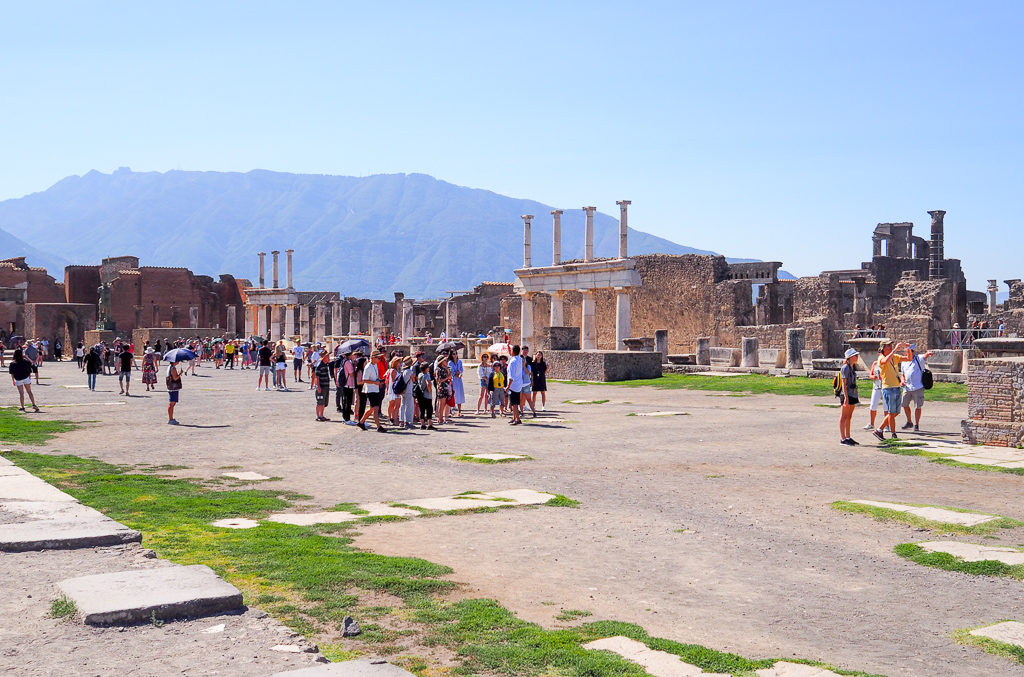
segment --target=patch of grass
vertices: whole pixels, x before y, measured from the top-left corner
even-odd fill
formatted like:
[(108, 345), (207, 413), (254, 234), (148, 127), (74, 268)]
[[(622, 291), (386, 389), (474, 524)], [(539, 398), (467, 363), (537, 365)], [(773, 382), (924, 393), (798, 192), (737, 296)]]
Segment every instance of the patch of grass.
[(587, 617), (592, 616), (592, 612), (586, 610), (568, 609), (566, 610), (562, 610), (555, 618), (560, 621), (572, 621)]
[(578, 400), (565, 400), (564, 403), (579, 405), (604, 404), (610, 401), (607, 399), (602, 399), (598, 400), (592, 400), (588, 401)]
[[(737, 392), (757, 394), (796, 395), (834, 398), (830, 379), (820, 378), (772, 376), (756, 374), (746, 374), (728, 377), (707, 376), (699, 374), (670, 374), (658, 378), (623, 381), (599, 384), (626, 387), (639, 387), (648, 386), (663, 389), (682, 389)], [(967, 402), (967, 385), (956, 383), (936, 382), (926, 397), (929, 401)], [(869, 392), (871, 387), (870, 381), (862, 379), (859, 384)], [(594, 385), (589, 382), (573, 381), (559, 381), (576, 385)]]
[(227, 465), (229, 466), (224, 466), (218, 467), (218, 470), (242, 470), (244, 466), (236, 465)]
[(72, 600), (68, 599), (65, 595), (61, 595), (60, 597), (52, 601), (49, 614), (51, 618), (69, 618), (74, 616), (78, 612), (76, 603)]
[(355, 515), (365, 515), (369, 514), (369, 511), (359, 508), (357, 504), (349, 502), (339, 503), (328, 509), (330, 511), (342, 511), (351, 513)]
[(560, 494), (556, 494), (553, 498), (550, 499), (543, 505), (555, 507), (562, 507), (577, 508), (581, 505), (580, 501), (572, 499)]
[(77, 429), (78, 425), (66, 420), (48, 420), (32, 418), (18, 412), (16, 407), (0, 407), (0, 441), (7, 443), (39, 446), (44, 444), (58, 434)]
[[(837, 501), (831, 504), (834, 509), (854, 513), (867, 514), (880, 521), (898, 521), (919, 528), (939, 533), (952, 533), (970, 535), (987, 535), (1002, 529), (1014, 528), (1024, 526), (1024, 522), (1001, 516), (994, 520), (971, 526), (952, 523), (947, 523), (930, 520), (908, 513), (881, 507), (867, 505), (845, 501)], [(924, 504), (904, 504), (916, 507), (934, 507), (956, 512), (971, 513), (975, 511), (946, 506), (935, 506)]]
[(815, 407), (828, 408), (840, 408), (840, 405), (836, 404), (815, 403), (813, 406)]
[(1024, 580), (1024, 564), (1018, 565), (1009, 565), (996, 560), (986, 560), (969, 562), (948, 553), (928, 551), (914, 543), (905, 543), (895, 546), (894, 550), (899, 556), (922, 565), (974, 575), (1010, 577), (1019, 580)]
[(497, 464), (515, 462), (529, 460), (534, 460), (532, 457), (526, 456), (519, 458), (493, 459), (475, 458), (471, 456), (463, 455), (459, 456), (453, 456), (453, 460), (465, 462), (468, 462), (484, 464)]
[(363, 655), (361, 651), (348, 649), (344, 643), (336, 643), (332, 644), (319, 644), (320, 653), (331, 662), (341, 662), (356, 659)]
[(927, 458), (934, 463), (984, 472), (999, 472), (1018, 475), (1024, 475), (1024, 468), (1018, 468), (968, 463), (953, 460), (948, 456), (957, 455), (955, 451), (946, 452), (923, 448), (923, 443), (901, 440), (887, 440), (878, 447), (887, 453), (909, 456), (919, 456)]
[(969, 634), (973, 630), (997, 624), (993, 623), (974, 627), (957, 630), (952, 635), (953, 639), (959, 644), (975, 646), (991, 654), (1003, 657), (1024, 664), (1024, 648), (989, 638)]
[(706, 478), (709, 479), (723, 478), (725, 476), (721, 474), (707, 474), (703, 476)]

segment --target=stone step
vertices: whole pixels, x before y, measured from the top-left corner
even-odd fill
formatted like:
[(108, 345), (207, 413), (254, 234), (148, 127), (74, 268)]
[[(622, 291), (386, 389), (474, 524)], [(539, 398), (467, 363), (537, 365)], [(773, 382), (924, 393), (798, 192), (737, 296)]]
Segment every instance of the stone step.
[(269, 677), (412, 677), (413, 674), (379, 659), (361, 659), (320, 665), (289, 671), (275, 673)]
[(141, 541), (141, 534), (107, 517), (100, 512), (76, 502), (60, 501), (10, 501), (0, 503), (0, 551), (13, 552), (53, 549), (70, 549), (116, 545)]
[(147, 622), (154, 618), (162, 620), (197, 617), (235, 610), (242, 607), (242, 593), (204, 565), (176, 566), (93, 575), (63, 580), (57, 584), (61, 592), (74, 602), (84, 622), (91, 625), (124, 625)]

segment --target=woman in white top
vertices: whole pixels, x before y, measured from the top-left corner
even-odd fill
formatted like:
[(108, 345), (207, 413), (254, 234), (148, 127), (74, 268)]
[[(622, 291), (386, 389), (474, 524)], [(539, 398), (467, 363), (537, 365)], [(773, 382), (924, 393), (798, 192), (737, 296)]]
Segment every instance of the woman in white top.
[(490, 364), (490, 357), (488, 353), (483, 353), (480, 359), (480, 363), (478, 367), (478, 380), (480, 389), (476, 411), (477, 415), (481, 413), (481, 405), (487, 402), (488, 394), (488, 381), (493, 370)]
[[(877, 358), (871, 365), (869, 371), (869, 377), (872, 381), (873, 386), (869, 412), (870, 418), (870, 423), (864, 426), (864, 430), (875, 429), (875, 422), (878, 408), (881, 402), (883, 393), (881, 382), (880, 368)], [(882, 355), (880, 350), (879, 355)]]
[(389, 363), (389, 368), (386, 374), (385, 391), (383, 401), (386, 405), (387, 409), (387, 415), (392, 425), (399, 426), (399, 415), (401, 404), (401, 396), (394, 393), (394, 383), (402, 377), (400, 369), (402, 360), (398, 357), (393, 357)]

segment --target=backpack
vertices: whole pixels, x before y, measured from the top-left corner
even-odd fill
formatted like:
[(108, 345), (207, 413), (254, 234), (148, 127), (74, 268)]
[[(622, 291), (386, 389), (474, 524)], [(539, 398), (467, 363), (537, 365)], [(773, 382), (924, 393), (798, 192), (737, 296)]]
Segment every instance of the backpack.
[(838, 398), (842, 396), (843, 392), (843, 381), (841, 373), (841, 369), (833, 379), (832, 383), (832, 387), (834, 392), (834, 396)]
[(493, 385), (495, 389), (504, 389), (505, 385), (505, 376), (501, 369), (494, 369), (493, 376)]
[(407, 384), (401, 372), (399, 372), (399, 376), (397, 380), (393, 381), (392, 387), (392, 391), (395, 395), (399, 395), (403, 394), (406, 389)]
[(423, 391), (418, 382), (417, 378), (413, 383), (413, 396), (418, 399), (423, 399), (424, 395)]
[[(930, 390), (934, 384), (933, 374), (922, 362), (917, 363), (922, 367), (922, 385), (925, 390)], [(915, 360), (919, 360), (919, 357), (915, 355)]]

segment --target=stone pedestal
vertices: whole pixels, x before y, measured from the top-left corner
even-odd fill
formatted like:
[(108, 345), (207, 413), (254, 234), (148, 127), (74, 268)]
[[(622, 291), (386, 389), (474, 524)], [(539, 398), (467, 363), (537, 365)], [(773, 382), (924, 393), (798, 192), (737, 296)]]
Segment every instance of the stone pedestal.
[(627, 291), (617, 290), (616, 297), (616, 350), (625, 350), (624, 339), (630, 338), (631, 324), (631, 312), (630, 297)]
[(1024, 357), (1001, 357), (997, 358), (970, 359), (968, 369), (968, 419), (962, 421), (962, 438), (965, 443), (1013, 447), (1024, 444)]
[(349, 329), (348, 333), (351, 335), (359, 335), (361, 332), (361, 315), (359, 307), (355, 307), (350, 309), (349, 314)]
[(757, 337), (743, 337), (741, 345), (742, 349), (741, 366), (746, 367), (759, 367), (759, 342)]
[(552, 292), (550, 296), (550, 317), (549, 326), (554, 327), (561, 327), (564, 323), (564, 292)]
[(700, 337), (696, 339), (696, 348), (695, 352), (697, 365), (710, 365), (711, 361), (710, 352), (711, 337)]
[(802, 328), (790, 328), (786, 330), (786, 345), (787, 349), (786, 366), (787, 369), (803, 369), (802, 349), (804, 350), (806, 330)]
[(403, 308), (402, 327), (401, 331), (403, 339), (407, 341), (415, 335), (413, 303), (412, 299), (403, 299), (402, 304)]
[(596, 350), (595, 299), (592, 291), (588, 290), (581, 291), (582, 296), (581, 311), (581, 336), (582, 350)]
[(667, 362), (668, 354), (668, 330), (655, 330), (655, 351), (661, 353), (663, 362)]

